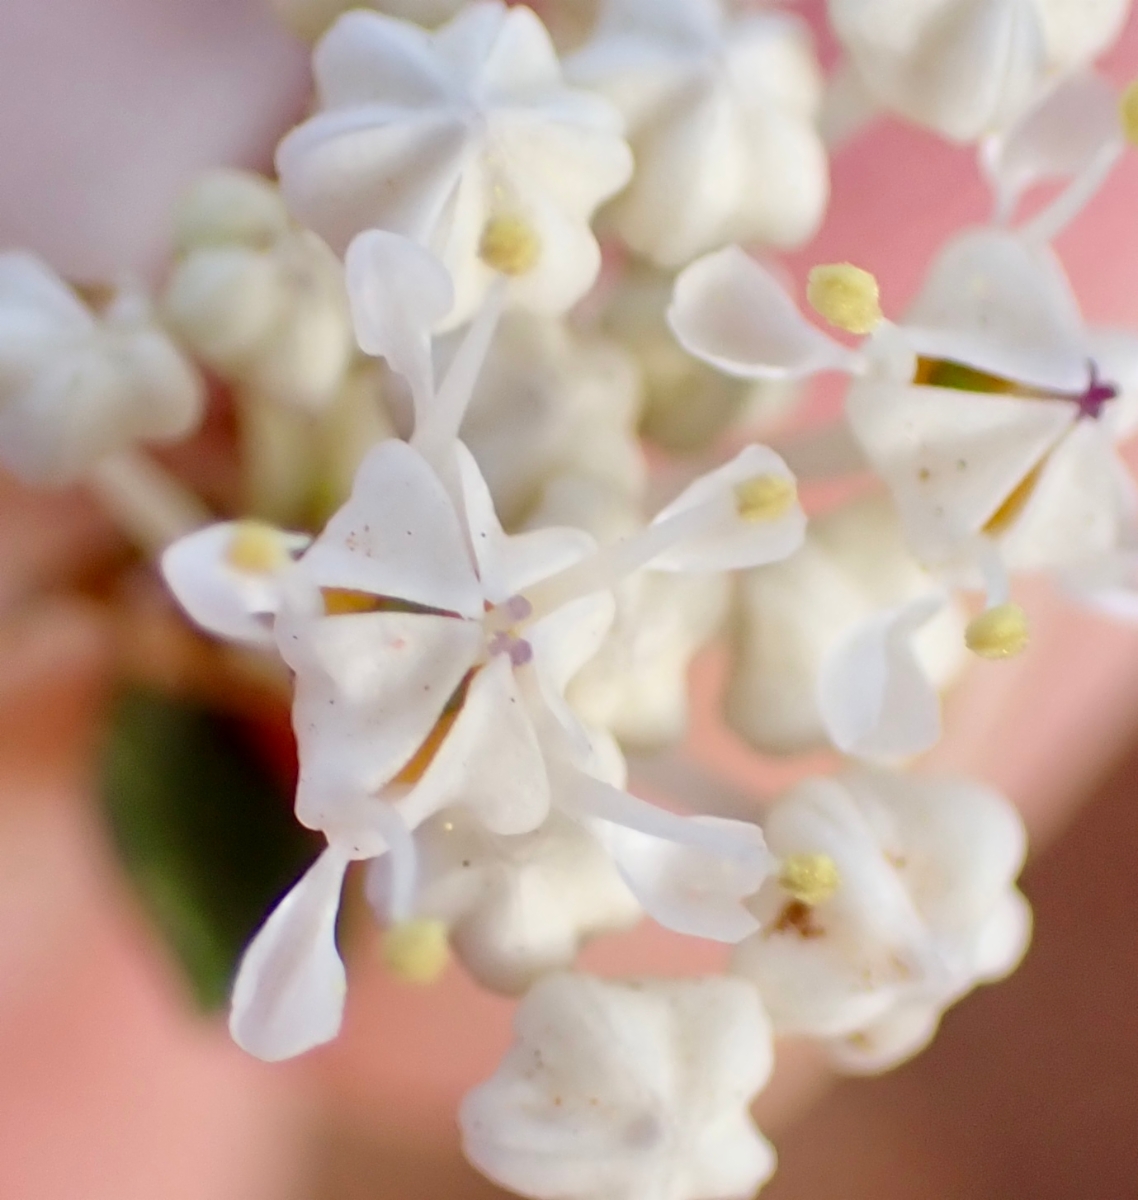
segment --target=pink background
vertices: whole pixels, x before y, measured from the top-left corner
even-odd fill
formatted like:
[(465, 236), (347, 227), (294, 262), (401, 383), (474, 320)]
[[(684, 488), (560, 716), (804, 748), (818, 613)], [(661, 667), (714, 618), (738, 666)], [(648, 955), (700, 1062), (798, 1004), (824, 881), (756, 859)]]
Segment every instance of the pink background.
[[(509, 1005), (477, 991), (454, 967), (434, 990), (406, 990), (383, 977), (365, 930), (350, 938), (352, 983), (346, 1030), (339, 1042), (290, 1065), (262, 1067), (231, 1047), (220, 1024), (196, 1018), (175, 972), (118, 878), (90, 798), (90, 763), (112, 664), (125, 636), (95, 604), (41, 597), (74, 563), (113, 551), (115, 537), (79, 496), (39, 498), (5, 483), (0, 491), (0, 1137), (0, 1197), (22, 1200), (298, 1200), (491, 1194), (460, 1162), (452, 1114), (461, 1091), (490, 1071), (509, 1038)], [(1021, 661), (980, 665), (948, 709), (949, 736), (934, 761), (1003, 786), (1027, 814), (1040, 855), (1026, 882), (1039, 915), (1035, 950), (1015, 980), (972, 998), (949, 1018), (939, 1043), (916, 1063), (880, 1081), (829, 1085), (807, 1054), (790, 1048), (759, 1112), (784, 1157), (770, 1197), (970, 1200), (1138, 1195), (1135, 1011), (1138, 820), (1138, 634), (1069, 610), (1041, 587), (1029, 592), (1037, 638)], [(73, 279), (161, 269), (170, 204), (196, 168), (219, 161), (266, 165), (276, 137), (304, 107), (307, 56), (247, 0), (5, 0), (0, 29), (0, 246), (28, 245)], [(939, 240), (987, 207), (969, 155), (889, 123), (841, 152), (834, 165), (835, 208), (819, 239), (794, 265), (851, 258), (879, 274), (888, 310), (900, 311)], [(1138, 326), (1138, 239), (1134, 233), (1138, 162), (1132, 154), (1061, 248), (1090, 318)], [(589, 952), (597, 968), (693, 972), (720, 962), (720, 952), (644, 930)], [(720, 665), (711, 657), (696, 674), (702, 705), (690, 752), (750, 786), (769, 787), (780, 771), (763, 769), (714, 722), (710, 703)], [(1138, 70), (1138, 21), (1109, 61), (1120, 81)]]

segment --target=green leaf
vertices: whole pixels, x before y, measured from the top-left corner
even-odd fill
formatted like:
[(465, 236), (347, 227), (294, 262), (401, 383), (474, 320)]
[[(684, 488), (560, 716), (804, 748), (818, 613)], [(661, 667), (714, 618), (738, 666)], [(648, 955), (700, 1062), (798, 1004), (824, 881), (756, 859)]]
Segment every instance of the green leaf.
[(321, 839), (294, 820), (291, 795), (257, 755), (252, 739), (237, 721), (196, 705), (151, 692), (129, 691), (118, 700), (102, 764), (101, 791), (120, 857), (147, 909), (182, 964), (199, 1003), (209, 1009), (225, 1003), (240, 953), (273, 905), (320, 851)]

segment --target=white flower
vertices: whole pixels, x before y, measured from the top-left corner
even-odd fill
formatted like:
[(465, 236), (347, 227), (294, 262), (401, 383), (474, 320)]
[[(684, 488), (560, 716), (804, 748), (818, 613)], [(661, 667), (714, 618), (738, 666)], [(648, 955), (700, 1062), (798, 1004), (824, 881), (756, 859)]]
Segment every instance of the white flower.
[(493, 1181), (534, 1200), (727, 1200), (749, 1196), (774, 1173), (775, 1153), (753, 1124), (747, 1107), (769, 1078), (774, 1056), (769, 1023), (752, 989), (738, 981), (726, 979), (616, 983), (568, 973), (544, 979), (525, 998), (515, 1018), (516, 1042), (494, 1076), (464, 1098), (459, 1117), (466, 1156)]
[(460, 433), (482, 470), (503, 523), (510, 529), (524, 522), (541, 503), (546, 487), (559, 476), (576, 475), (637, 497), (646, 482), (646, 467), (636, 434), (640, 395), (637, 366), (619, 346), (600, 336), (576, 334), (559, 319), (523, 313), (506, 315), (488, 354)]
[(448, 320), (455, 327), (476, 312), (497, 271), (487, 263), (503, 258), (512, 273), (510, 303), (547, 312), (564, 311), (590, 287), (600, 266), (600, 252), (587, 224), (596, 206), (628, 182), (632, 158), (621, 136), (619, 115), (601, 98), (565, 88), (550, 38), (531, 10), (476, 2), (435, 33), (373, 13), (357, 10), (340, 18), (316, 48), (314, 63), (322, 110), (284, 138), (276, 157), (283, 193), (296, 216), (341, 252), (359, 232), (375, 227), (400, 233), (437, 252), (454, 278), (456, 301)]
[[(583, 942), (599, 934), (629, 928), (641, 918), (642, 910), (604, 849), (584, 825), (554, 811), (540, 827), (529, 834), (497, 836), (459, 809), (449, 809), (428, 820), (416, 831), (420, 878), (416, 912), (443, 920), (449, 926), (452, 947), (477, 980), (485, 986), (508, 994), (524, 992), (542, 974), (572, 965)], [(384, 856), (371, 863), (368, 879), (368, 895), (381, 917), (390, 910), (390, 859)]]
[[(825, 747), (829, 739), (819, 707), (819, 680), (828, 656), (850, 630), (880, 610), (907, 603), (936, 590), (935, 580), (906, 552), (895, 513), (885, 498), (869, 497), (812, 520), (804, 547), (789, 559), (739, 576), (731, 629), (734, 649), (725, 701), (728, 724), (763, 753), (797, 753)], [(913, 646), (923, 674), (933, 687), (945, 687), (964, 664), (964, 620), (956, 605), (943, 605), (917, 636)], [(853, 681), (863, 695), (870, 682), (862, 672)]]
[(716, 0), (607, 0), (594, 38), (566, 64), (570, 78), (609, 97), (625, 115), (636, 160), (634, 181), (610, 209), (615, 228), (631, 248), (663, 266), (680, 266), (703, 252), (735, 239), (792, 247), (810, 238), (821, 220), (828, 195), (827, 160), (815, 123), (821, 97), (821, 79), (805, 25), (782, 13), (754, 13), (729, 20)]
[(931, 0), (925, 4), (906, 0), (828, 0), (831, 22), (861, 83), (881, 106), (958, 141), (974, 141), (1011, 123), (1055, 81), (1086, 65), (1116, 39), (1130, 8), (1129, 0)]
[(331, 404), (342, 386), (355, 351), (342, 266), (317, 235), (292, 225), (275, 187), (252, 173), (218, 169), (201, 177), (184, 200), (178, 215), (178, 261), (164, 297), (164, 311), (171, 326), (197, 357), (225, 378), (266, 399), (309, 411), (321, 410)]
[[(1016, 966), (1028, 942), (1031, 910), (1013, 884), (1025, 854), (1025, 834), (1016, 810), (996, 793), (972, 783), (859, 773), (835, 779), (811, 779), (790, 790), (768, 813), (764, 826), (771, 849), (785, 864), (778, 881), (769, 880), (751, 904), (765, 928), (737, 948), (733, 969), (757, 984), (778, 1032), (820, 1038), (838, 1065), (853, 1070), (882, 1070), (920, 1050), (933, 1034), (942, 1011), (979, 983), (1001, 978)], [(833, 877), (826, 891), (805, 900), (795, 893), (794, 864), (828, 862)]]
[(40, 260), (23, 252), (0, 254), (0, 463), (29, 483), (58, 485), (75, 481), (102, 458), (139, 440), (174, 440), (188, 433), (200, 419), (204, 397), (199, 378), (155, 322), (144, 299), (134, 292), (119, 292), (97, 315)]

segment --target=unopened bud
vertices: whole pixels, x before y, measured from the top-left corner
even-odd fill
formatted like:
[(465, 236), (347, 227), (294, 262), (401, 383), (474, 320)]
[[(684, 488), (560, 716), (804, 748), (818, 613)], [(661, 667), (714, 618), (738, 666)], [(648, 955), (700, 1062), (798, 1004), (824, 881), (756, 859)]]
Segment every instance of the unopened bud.
[(1000, 659), (1012, 657), (1022, 652), (1029, 643), (1029, 632), (1026, 614), (1018, 604), (1006, 603), (988, 609), (970, 622), (965, 633), (965, 641), (969, 649), (982, 658), (991, 659)]
[(831, 324), (852, 334), (861, 335), (870, 333), (882, 319), (878, 283), (872, 274), (849, 263), (816, 266), (810, 271), (807, 288), (807, 299), (811, 306)]

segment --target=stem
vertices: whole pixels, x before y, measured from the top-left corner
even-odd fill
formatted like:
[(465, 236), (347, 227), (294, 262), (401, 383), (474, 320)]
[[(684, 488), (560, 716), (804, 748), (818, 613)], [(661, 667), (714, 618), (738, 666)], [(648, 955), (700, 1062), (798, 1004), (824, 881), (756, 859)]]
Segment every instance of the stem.
[(1053, 202), (1043, 209), (1021, 227), (1020, 234), (1027, 240), (1043, 244), (1049, 243), (1075, 219), (1099, 190), (1123, 153), (1124, 145), (1120, 140), (1103, 147), (1090, 163)]
[(418, 854), (413, 835), (395, 805), (377, 799), (377, 825), (388, 846), (389, 880), (388, 917), (392, 926), (407, 920), (413, 915), (417, 888)]
[(134, 450), (125, 450), (106, 456), (88, 471), (87, 482), (115, 522), (136, 544), (150, 555), (156, 557), (172, 542), (211, 521), (212, 515), (201, 500), (175, 477), (148, 457)]

